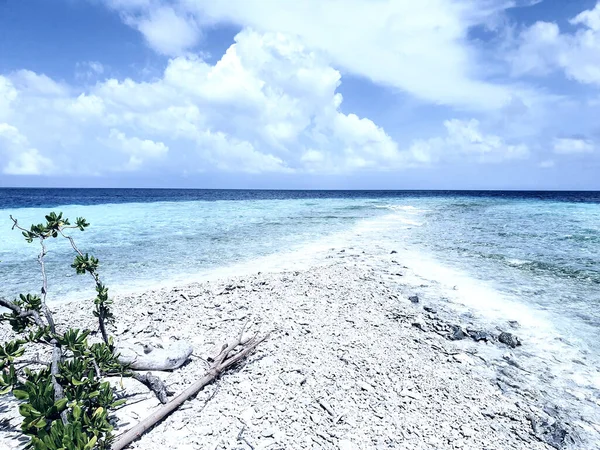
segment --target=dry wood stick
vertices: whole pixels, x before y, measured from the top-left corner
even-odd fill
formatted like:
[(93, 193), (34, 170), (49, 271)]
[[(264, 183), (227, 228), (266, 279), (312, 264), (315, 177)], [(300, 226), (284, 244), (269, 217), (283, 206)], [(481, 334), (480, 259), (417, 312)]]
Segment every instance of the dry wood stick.
[[(189, 398), (194, 396), (207, 385), (216, 379), (222, 372), (247, 356), (261, 343), (268, 338), (268, 334), (259, 339), (257, 335), (243, 342), (242, 337), (245, 327), (243, 327), (236, 341), (223, 346), (221, 352), (214, 359), (214, 361), (204, 377), (193, 384), (168, 403), (163, 406), (131, 429), (120, 436), (112, 446), (110, 450), (121, 450), (127, 447), (131, 443), (142, 436), (148, 430), (166, 417), (178, 408)], [(230, 356), (231, 352), (241, 345), (242, 349)]]

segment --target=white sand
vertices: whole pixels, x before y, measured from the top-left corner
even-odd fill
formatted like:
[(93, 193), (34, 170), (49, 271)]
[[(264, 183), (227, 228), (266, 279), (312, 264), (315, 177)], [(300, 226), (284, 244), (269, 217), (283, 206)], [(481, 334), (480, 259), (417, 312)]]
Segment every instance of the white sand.
[[(255, 331), (272, 334), (243, 365), (231, 370), (135, 443), (131, 448), (146, 449), (360, 449), (383, 448), (416, 449), (551, 449), (534, 435), (530, 419), (553, 421), (537, 407), (539, 399), (535, 392), (519, 389), (518, 350), (510, 352), (504, 344), (448, 340), (449, 323), (459, 323), (450, 305), (428, 296), (428, 287), (404, 266), (409, 261), (394, 261), (399, 255), (337, 248), (315, 268), (293, 272), (258, 274), (153, 291), (116, 300), (114, 308), (118, 320), (115, 338), (121, 340), (187, 339), (195, 348), (192, 362), (171, 373), (158, 373), (174, 392), (180, 392), (205, 373), (207, 360), (220, 344), (236, 334), (247, 320)], [(131, 380), (127, 383), (138, 392), (120, 412), (117, 433), (144, 417), (159, 404), (151, 394)], [(59, 305), (56, 321), (75, 316), (79, 326), (95, 326), (88, 302)], [(0, 431), (0, 448), (16, 447), (15, 433)], [(511, 362), (500, 368), (490, 360), (503, 354)], [(414, 305), (407, 298), (418, 292), (421, 301)], [(425, 312), (423, 306), (434, 306), (436, 313)], [(10, 423), (17, 426), (20, 420), (15, 417)]]

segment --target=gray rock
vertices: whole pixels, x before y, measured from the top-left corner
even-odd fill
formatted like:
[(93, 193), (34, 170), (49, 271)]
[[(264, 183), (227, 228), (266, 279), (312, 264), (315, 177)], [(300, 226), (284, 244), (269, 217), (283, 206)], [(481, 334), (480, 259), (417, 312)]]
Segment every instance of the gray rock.
[(465, 332), (463, 328), (457, 325), (453, 325), (451, 333), (448, 335), (448, 339), (453, 340), (460, 340), (464, 339), (468, 336), (466, 332)]
[(502, 332), (498, 337), (498, 341), (503, 343), (507, 345), (512, 348), (515, 348), (522, 345), (521, 340), (516, 336), (510, 333), (506, 332)]
[(419, 297), (417, 295), (413, 295), (408, 298), (412, 303), (418, 303), (419, 301)]
[(492, 336), (487, 332), (482, 330), (468, 330), (469, 335), (473, 340), (477, 342), (482, 341), (489, 342), (492, 340)]

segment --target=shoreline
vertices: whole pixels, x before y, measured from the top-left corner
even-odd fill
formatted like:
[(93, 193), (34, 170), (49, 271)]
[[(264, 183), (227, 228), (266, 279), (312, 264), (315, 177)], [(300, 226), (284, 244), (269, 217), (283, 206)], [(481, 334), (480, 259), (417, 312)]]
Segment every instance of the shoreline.
[[(544, 410), (544, 398), (519, 382), (526, 372), (527, 342), (514, 350), (490, 337), (490, 343), (468, 337), (476, 320), (459, 314), (450, 302), (435, 297), (398, 255), (377, 248), (371, 253), (349, 247), (330, 249), (327, 256), (312, 268), (285, 272), (249, 274), (174, 287), (166, 287), (116, 298), (114, 308), (116, 319), (115, 339), (155, 342), (160, 339), (184, 339), (194, 346), (192, 362), (173, 372), (157, 372), (176, 394), (204, 374), (206, 358), (214, 354), (215, 346), (236, 334), (247, 320), (254, 331), (271, 332), (271, 336), (246, 363), (224, 375), (138, 441), (132, 448), (324, 448), (339, 449), (392, 447), (453, 449), (457, 448), (550, 449), (549, 443), (565, 443), (564, 448), (595, 448), (579, 441), (579, 429), (565, 423), (560, 411)], [(118, 434), (150, 413), (159, 402), (134, 382), (128, 386), (137, 392), (130, 404), (118, 412)], [(56, 305), (58, 321), (68, 312), (75, 316), (75, 326), (94, 326), (85, 301)], [(453, 342), (447, 337), (455, 332), (454, 324), (468, 335)], [(0, 437), (10, 447), (16, 441)], [(408, 300), (416, 294), (419, 302)], [(320, 405), (324, 402), (333, 415)]]

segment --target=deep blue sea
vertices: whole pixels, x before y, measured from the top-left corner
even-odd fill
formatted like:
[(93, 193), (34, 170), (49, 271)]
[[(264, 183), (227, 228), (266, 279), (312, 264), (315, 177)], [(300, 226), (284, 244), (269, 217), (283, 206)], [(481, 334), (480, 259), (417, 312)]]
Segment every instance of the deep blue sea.
[[(315, 249), (336, 245), (375, 245), (384, 241), (399, 250), (406, 263), (433, 279), (462, 285), (466, 303), (484, 316), (518, 320), (528, 327), (522, 331), (556, 362), (554, 376), (569, 378), (569, 389), (583, 388), (584, 394), (573, 394), (593, 403), (600, 384), (600, 192), (323, 191), (89, 189), (0, 189), (0, 295), (9, 297), (21, 292), (39, 291), (38, 246), (26, 243), (18, 231), (11, 231), (10, 213), (23, 225), (40, 222), (48, 211), (61, 211), (71, 219), (83, 215), (92, 225), (86, 232), (72, 232), (82, 249), (100, 258), (102, 276), (114, 294), (203, 278), (228, 268), (257, 270), (285, 268), (295, 260), (309, 264)], [(66, 242), (49, 243), (48, 261), (50, 301), (93, 296), (89, 280), (75, 275), (69, 267), (73, 254)]]

